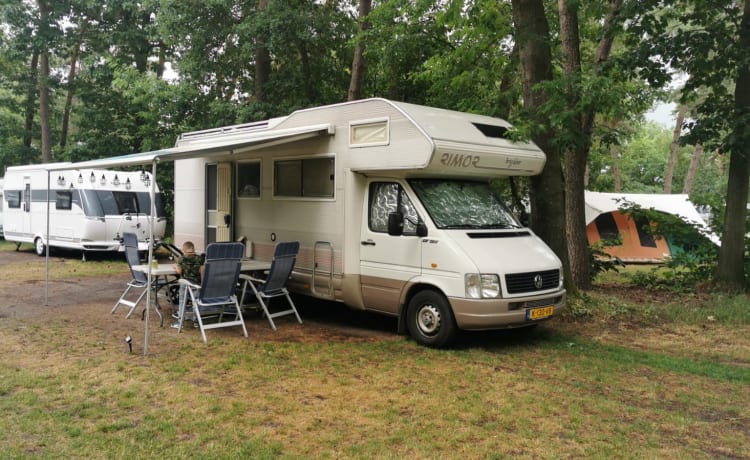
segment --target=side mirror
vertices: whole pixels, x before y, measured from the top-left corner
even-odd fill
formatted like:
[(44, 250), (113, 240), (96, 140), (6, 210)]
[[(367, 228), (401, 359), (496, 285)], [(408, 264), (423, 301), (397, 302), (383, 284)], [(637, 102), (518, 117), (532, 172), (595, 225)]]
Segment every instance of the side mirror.
[(424, 222), (420, 220), (417, 224), (416, 229), (416, 235), (419, 237), (426, 237), (428, 234), (427, 227)]
[(530, 219), (530, 217), (528, 213), (524, 210), (522, 210), (520, 214), (519, 220), (523, 227), (529, 227)]
[(392, 212), (388, 214), (388, 234), (391, 236), (400, 236), (403, 234), (404, 220), (403, 214), (399, 212)]

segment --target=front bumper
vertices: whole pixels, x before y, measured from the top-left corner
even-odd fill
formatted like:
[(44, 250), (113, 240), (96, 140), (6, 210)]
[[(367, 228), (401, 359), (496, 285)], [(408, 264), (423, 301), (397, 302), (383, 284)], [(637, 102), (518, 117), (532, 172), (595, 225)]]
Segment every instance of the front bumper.
[[(566, 291), (562, 289), (555, 292), (542, 295), (508, 299), (472, 299), (452, 297), (448, 299), (452, 307), (457, 325), (461, 330), (480, 330), (499, 329), (528, 326), (551, 318), (558, 314), (566, 305)], [(554, 314), (539, 320), (527, 320), (527, 311), (532, 308), (544, 307), (554, 306)]]

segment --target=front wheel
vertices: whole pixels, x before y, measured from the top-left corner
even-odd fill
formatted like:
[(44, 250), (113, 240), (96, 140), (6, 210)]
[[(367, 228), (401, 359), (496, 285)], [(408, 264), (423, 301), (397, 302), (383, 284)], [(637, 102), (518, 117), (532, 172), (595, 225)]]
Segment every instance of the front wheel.
[(35, 249), (36, 254), (41, 257), (45, 256), (46, 253), (45, 248), (46, 250), (45, 245), (41, 237), (35, 239), (34, 243)]
[(446, 298), (441, 294), (431, 290), (425, 290), (416, 294), (409, 303), (407, 313), (407, 326), (411, 336), (419, 343), (426, 346), (437, 348), (443, 348), (448, 346), (452, 343), (456, 336), (457, 329), (451, 308)]

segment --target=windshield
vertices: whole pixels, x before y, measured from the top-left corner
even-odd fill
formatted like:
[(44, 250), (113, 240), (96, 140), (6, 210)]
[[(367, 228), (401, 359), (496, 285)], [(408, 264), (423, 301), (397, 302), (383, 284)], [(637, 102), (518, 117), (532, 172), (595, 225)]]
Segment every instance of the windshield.
[[(132, 192), (101, 190), (81, 190), (85, 213), (87, 216), (98, 217), (103, 217), (107, 215), (138, 214), (150, 214), (150, 197), (148, 192)], [(162, 204), (161, 193), (156, 193), (156, 213), (157, 217), (165, 217), (166, 215)]]
[(498, 198), (488, 183), (460, 180), (422, 180), (412, 179), (410, 183), (437, 227), (444, 229), (488, 229), (492, 228), (503, 229), (521, 227), (508, 209)]

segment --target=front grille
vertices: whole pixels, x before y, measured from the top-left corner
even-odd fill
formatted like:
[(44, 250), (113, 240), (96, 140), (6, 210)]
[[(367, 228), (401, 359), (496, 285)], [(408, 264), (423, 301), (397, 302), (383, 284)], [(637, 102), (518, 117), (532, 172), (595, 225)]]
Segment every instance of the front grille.
[[(559, 270), (548, 270), (544, 271), (510, 274), (505, 276), (506, 285), (509, 294), (514, 294), (541, 291), (557, 288), (559, 286), (560, 274)], [(541, 286), (537, 286), (538, 275), (541, 279)]]

